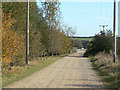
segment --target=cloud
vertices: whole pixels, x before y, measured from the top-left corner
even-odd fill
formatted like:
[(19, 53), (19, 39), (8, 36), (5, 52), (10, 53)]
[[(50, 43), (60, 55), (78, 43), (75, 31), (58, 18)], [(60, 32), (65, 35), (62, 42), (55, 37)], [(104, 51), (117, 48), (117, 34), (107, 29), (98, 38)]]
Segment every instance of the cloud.
[(107, 21), (111, 21), (112, 19), (113, 18), (103, 17), (97, 17), (97, 19)]

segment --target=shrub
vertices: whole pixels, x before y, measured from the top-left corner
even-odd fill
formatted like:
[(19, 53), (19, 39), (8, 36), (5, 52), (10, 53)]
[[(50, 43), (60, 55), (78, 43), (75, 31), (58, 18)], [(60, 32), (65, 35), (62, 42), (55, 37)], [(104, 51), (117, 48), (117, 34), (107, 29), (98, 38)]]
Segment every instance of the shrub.
[(99, 34), (95, 35), (94, 39), (88, 44), (87, 48), (88, 48), (84, 56), (96, 55), (97, 54), (100, 52), (104, 52), (103, 51), (107, 53), (110, 53), (111, 49), (112, 51), (113, 45), (113, 40), (112, 33), (113, 32), (109, 31), (104, 32), (106, 31), (101, 31)]
[[(101, 75), (107, 77), (109, 77), (109, 81), (107, 78), (108, 82), (112, 83), (116, 83), (117, 81), (118, 85), (120, 80), (119, 74), (120, 75), (119, 69), (120, 71), (119, 64), (120, 64), (118, 60), (115, 64), (113, 61), (113, 59), (112, 55), (111, 55), (107, 53), (101, 53), (97, 54), (94, 58), (94, 63), (96, 67), (97, 67), (100, 72)], [(117, 83), (115, 87), (119, 87), (117, 85)]]
[(109, 73), (114, 72), (115, 66), (116, 66), (113, 62), (113, 57), (108, 54), (101, 54), (101, 53), (97, 55), (94, 57), (98, 60), (95, 61), (95, 63), (99, 68), (104, 69), (108, 69)]

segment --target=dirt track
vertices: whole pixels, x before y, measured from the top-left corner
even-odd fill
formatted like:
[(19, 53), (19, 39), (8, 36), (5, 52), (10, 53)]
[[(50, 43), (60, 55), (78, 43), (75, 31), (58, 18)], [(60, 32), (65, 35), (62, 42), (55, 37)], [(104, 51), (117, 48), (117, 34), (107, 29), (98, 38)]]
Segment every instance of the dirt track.
[(92, 70), (91, 64), (89, 60), (86, 58), (82, 57), (84, 51), (82, 51), (78, 50), (78, 52), (70, 56), (66, 57), (63, 59), (57, 61), (51, 65), (35, 73), (30, 76), (8, 86), (6, 87), (9, 88), (104, 88), (103, 82), (101, 80), (94, 70)]

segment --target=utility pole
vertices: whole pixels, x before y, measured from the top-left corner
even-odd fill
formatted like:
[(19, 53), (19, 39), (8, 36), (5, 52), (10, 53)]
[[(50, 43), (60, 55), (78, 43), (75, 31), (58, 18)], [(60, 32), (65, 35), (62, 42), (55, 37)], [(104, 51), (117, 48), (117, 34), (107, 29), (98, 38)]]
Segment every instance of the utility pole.
[(29, 0), (27, 0), (27, 25), (26, 38), (26, 64), (28, 64), (29, 56)]
[(113, 25), (114, 37), (114, 43), (113, 56), (113, 62), (116, 62), (116, 0), (114, 0), (114, 12)]
[(103, 27), (103, 31), (106, 30), (104, 28), (109, 26), (107, 25), (100, 25), (98, 26)]

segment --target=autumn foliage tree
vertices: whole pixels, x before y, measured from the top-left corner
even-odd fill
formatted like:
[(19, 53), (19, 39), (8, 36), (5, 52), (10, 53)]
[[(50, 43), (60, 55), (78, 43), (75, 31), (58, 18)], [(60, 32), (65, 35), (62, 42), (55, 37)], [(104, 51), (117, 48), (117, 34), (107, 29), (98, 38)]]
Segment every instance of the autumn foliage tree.
[(4, 67), (10, 65), (11, 63), (15, 63), (16, 61), (15, 62), (15, 57), (19, 52), (20, 51), (19, 48), (23, 45), (25, 44), (19, 39), (21, 38), (18, 38), (18, 36), (17, 32), (12, 31), (11, 28), (12, 24), (16, 21), (13, 19), (11, 19), (11, 14), (10, 13), (6, 15), (2, 14), (2, 67)]

